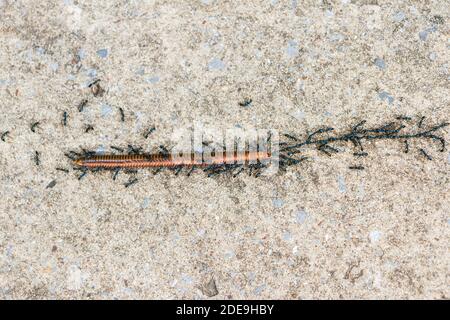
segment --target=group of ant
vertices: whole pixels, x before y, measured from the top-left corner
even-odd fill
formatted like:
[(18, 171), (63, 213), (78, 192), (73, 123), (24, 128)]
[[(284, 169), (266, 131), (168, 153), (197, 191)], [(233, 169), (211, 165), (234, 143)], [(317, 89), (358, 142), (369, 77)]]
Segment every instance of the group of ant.
[[(306, 146), (313, 146), (320, 152), (329, 156), (341, 152), (331, 144), (338, 142), (350, 142), (359, 150), (353, 153), (356, 158), (367, 157), (368, 153), (363, 149), (363, 142), (374, 140), (403, 140), (405, 154), (410, 151), (410, 139), (423, 139), (439, 142), (441, 152), (445, 151), (445, 140), (434, 133), (438, 130), (449, 125), (444, 123), (424, 129), (425, 116), (419, 117), (416, 123), (417, 132), (402, 133), (406, 125), (413, 122), (413, 118), (404, 116), (397, 116), (395, 121), (370, 129), (364, 128), (366, 121), (362, 121), (352, 127), (349, 131), (336, 135), (331, 135), (335, 130), (329, 127), (321, 128), (301, 139), (291, 134), (282, 134), (287, 140), (279, 143), (279, 162), (281, 170), (301, 162), (307, 158), (303, 156), (298, 157), (302, 152), (302, 148)], [(249, 175), (258, 176), (266, 165), (259, 161), (254, 164), (249, 164), (245, 167), (241, 164), (228, 164), (212, 165), (202, 168), (211, 177), (219, 174), (230, 173), (235, 177), (243, 172), (245, 168), (249, 168)], [(105, 91), (100, 84), (100, 80), (96, 79), (87, 86), (94, 97), (102, 97)], [(128, 145), (127, 149), (111, 145), (111, 149), (121, 153), (134, 154), (143, 154), (142, 148)], [(96, 152), (83, 150), (82, 153), (71, 151), (65, 155), (73, 160), (80, 157), (94, 156)], [(77, 106), (78, 111), (82, 112), (89, 103), (88, 99), (83, 99)], [(428, 160), (432, 160), (431, 156), (424, 148), (418, 148), (419, 154)], [(144, 131), (143, 136), (146, 140), (155, 130), (155, 126), (151, 126)], [(67, 126), (69, 115), (67, 111), (63, 111), (61, 122), (63, 126)], [(36, 166), (41, 165), (40, 152), (35, 151), (33, 159)], [(41, 121), (34, 121), (30, 126), (30, 130), (35, 133)], [(6, 131), (0, 134), (0, 140), (6, 142), (11, 131)], [(123, 108), (119, 107), (120, 122), (125, 122), (125, 112)], [(350, 165), (349, 170), (365, 170), (362, 165)], [(180, 165), (170, 169), (177, 175), (184, 169)], [(83, 172), (77, 178), (82, 179), (89, 170), (85, 168), (74, 168)], [(252, 103), (251, 99), (247, 98), (238, 105), (246, 107)], [(137, 178), (133, 177), (124, 186), (129, 187), (137, 182)], [(161, 145), (158, 150), (162, 154), (169, 154), (169, 150)], [(121, 169), (117, 168), (113, 170), (112, 180), (116, 180), (118, 174)], [(87, 133), (95, 129), (90, 123), (83, 132)], [(59, 166), (56, 170), (67, 173), (70, 171)], [(57, 183), (53, 179), (46, 188), (51, 188)], [(135, 170), (124, 169), (125, 173), (136, 174)], [(188, 176), (197, 168), (192, 166), (187, 174)], [(160, 172), (163, 168), (158, 168), (154, 172)]]

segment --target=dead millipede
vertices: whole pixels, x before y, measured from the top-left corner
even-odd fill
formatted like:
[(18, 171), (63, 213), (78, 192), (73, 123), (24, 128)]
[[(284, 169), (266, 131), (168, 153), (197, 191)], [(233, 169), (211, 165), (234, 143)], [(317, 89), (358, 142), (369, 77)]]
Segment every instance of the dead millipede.
[(76, 159), (74, 162), (77, 166), (92, 169), (98, 168), (105, 169), (115, 169), (119, 168), (123, 169), (136, 168), (157, 168), (190, 167), (207, 167), (213, 165), (235, 164), (237, 163), (248, 164), (252, 162), (262, 162), (270, 160), (271, 156), (270, 152), (263, 151), (247, 151), (245, 152), (234, 152), (231, 155), (225, 152), (209, 156), (199, 153), (191, 153), (186, 156), (176, 157), (167, 153), (145, 154), (113, 155), (100, 155), (88, 156)]

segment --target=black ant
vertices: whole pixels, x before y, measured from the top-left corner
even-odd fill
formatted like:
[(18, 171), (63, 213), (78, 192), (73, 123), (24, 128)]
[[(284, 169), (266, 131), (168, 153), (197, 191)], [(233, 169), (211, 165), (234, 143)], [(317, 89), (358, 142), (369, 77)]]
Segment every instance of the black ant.
[(40, 124), (40, 122), (38, 121), (33, 123), (32, 123), (30, 127), (31, 130), (34, 134), (36, 129)]
[(5, 142), (5, 138), (9, 135), (10, 131), (6, 131), (2, 133), (0, 139), (4, 142)]
[(36, 166), (39, 166), (40, 164), (40, 153), (37, 151), (35, 151), (34, 159)]
[(140, 154), (142, 151), (142, 147), (135, 147), (131, 145), (128, 145), (128, 146), (127, 150), (128, 154)]
[(243, 107), (247, 107), (252, 103), (252, 99), (247, 98), (245, 99), (244, 100), (244, 101), (238, 103), (239, 105), (239, 106)]
[(123, 108), (119, 107), (119, 110), (122, 123), (123, 122), (125, 121), (125, 114)]
[(94, 127), (91, 125), (87, 125), (86, 130), (85, 128), (85, 133), (89, 133), (87, 132), (94, 130)]
[(104, 92), (104, 89), (100, 86), (99, 81), (100, 83), (100, 79), (96, 79), (91, 83), (87, 86), (91, 89), (91, 91), (95, 97), (100, 96), (100, 97), (103, 96)]
[(134, 178), (130, 180), (124, 184), (125, 188), (127, 188), (136, 183), (138, 180), (137, 178)]
[(83, 111), (88, 102), (88, 100), (87, 99), (83, 99), (78, 106), (78, 111), (81, 112)]
[(420, 150), (419, 148), (419, 150), (423, 156), (429, 160), (432, 160), (432, 157), (429, 155), (428, 154), (425, 150), (421, 148)]
[(155, 131), (155, 127), (154, 126), (150, 128), (143, 134), (145, 135), (143, 135), (146, 140), (150, 134), (154, 131)]
[(63, 113), (62, 122), (63, 126), (66, 126), (67, 124), (68, 113), (65, 111)]

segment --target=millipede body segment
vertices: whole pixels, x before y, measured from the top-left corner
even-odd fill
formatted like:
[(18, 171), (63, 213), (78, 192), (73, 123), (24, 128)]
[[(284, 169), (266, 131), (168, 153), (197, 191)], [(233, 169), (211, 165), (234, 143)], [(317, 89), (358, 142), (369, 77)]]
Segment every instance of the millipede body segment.
[(190, 153), (186, 155), (178, 155), (158, 153), (154, 154), (115, 155), (95, 155), (83, 157), (73, 160), (77, 166), (92, 169), (111, 169), (122, 168), (126, 169), (141, 168), (158, 168), (183, 167), (204, 167), (214, 165), (237, 164), (247, 164), (261, 162), (268, 162), (271, 158), (271, 153), (260, 151), (247, 151), (243, 152), (233, 152), (229, 153), (225, 152), (217, 152), (207, 156), (202, 153)]

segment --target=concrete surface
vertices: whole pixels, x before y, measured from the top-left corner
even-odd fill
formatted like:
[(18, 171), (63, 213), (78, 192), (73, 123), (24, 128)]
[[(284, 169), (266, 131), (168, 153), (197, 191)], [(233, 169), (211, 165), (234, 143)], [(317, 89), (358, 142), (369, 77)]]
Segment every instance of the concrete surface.
[[(429, 161), (416, 152), (404, 154), (398, 142), (370, 144), (368, 157), (357, 162), (367, 168), (361, 172), (347, 169), (355, 161), (350, 151), (329, 158), (312, 151), (314, 160), (271, 178), (249, 176), (208, 178), (202, 172), (189, 177), (166, 172), (155, 175), (147, 171), (138, 173), (139, 182), (128, 189), (122, 185), (128, 178), (122, 173), (115, 182), (107, 173), (90, 174), (79, 181), (64, 153), (82, 148), (109, 151), (109, 145), (140, 145), (151, 151), (161, 144), (170, 145), (174, 129), (191, 128), (196, 121), (223, 130), (235, 126), (273, 129), (301, 134), (326, 124), (341, 130), (364, 118), (371, 124), (385, 123), (397, 115), (426, 116), (429, 124), (449, 120), (449, 1), (387, 1), (377, 0), (305, 1), (75, 1), (0, 1), (0, 132), (11, 131), (0, 144), (0, 297), (36, 299), (148, 299), (243, 299), (416, 298), (447, 299), (449, 295), (449, 272), (450, 208), (449, 185), (450, 153), (429, 149), (434, 161)], [(105, 94), (94, 97), (87, 85), (97, 77)], [(146, 141), (141, 134), (151, 124), (157, 128)], [(84, 98), (89, 100), (84, 110), (78, 113), (77, 106)], [(61, 124), (63, 111), (68, 112), (67, 127)], [(238, 104), (247, 98), (253, 102), (245, 108)], [(40, 153), (40, 165), (35, 164), (35, 150)], [(119, 108), (125, 111), (125, 121), (121, 123)], [(71, 170), (68, 174), (54, 169), (59, 167)], [(29, 125), (39, 121), (33, 133)], [(89, 123), (95, 130), (84, 133)]]

